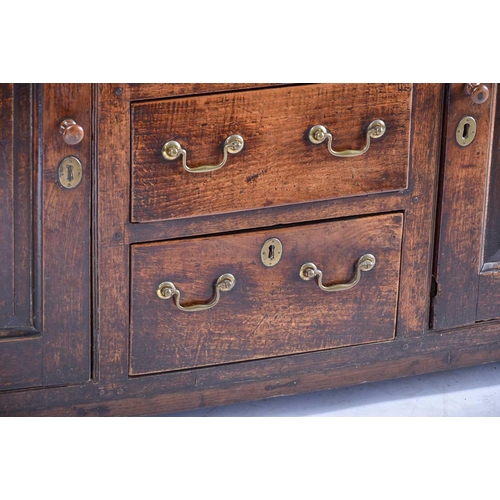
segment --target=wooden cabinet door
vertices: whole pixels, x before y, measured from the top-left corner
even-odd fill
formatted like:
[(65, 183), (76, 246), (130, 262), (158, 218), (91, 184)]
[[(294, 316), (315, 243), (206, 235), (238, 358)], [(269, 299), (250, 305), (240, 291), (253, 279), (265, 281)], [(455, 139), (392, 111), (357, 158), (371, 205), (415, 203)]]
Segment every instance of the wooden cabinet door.
[[(435, 285), (431, 323), (435, 329), (443, 329), (468, 325), (480, 321), (500, 318), (500, 112), (496, 84), (486, 84), (489, 90), (489, 97), (484, 103), (475, 103), (467, 93), (465, 84), (451, 84), (448, 90), (445, 135), (444, 140), (441, 203), (438, 221), (437, 256), (435, 271)], [(464, 136), (471, 134), (473, 129), (461, 127), (459, 122), (466, 117), (472, 117), (477, 124), (473, 142), (466, 146), (459, 144)]]
[[(0, 390), (52, 385), (64, 385), (83, 382), (89, 379), (91, 352), (90, 334), (91, 260), (91, 85), (26, 85), (0, 84), (0, 355)], [(61, 160), (70, 155), (77, 157), (83, 165), (83, 177), (77, 188), (69, 189), (58, 182), (58, 168)], [(65, 142), (58, 126), (66, 118), (74, 119), (83, 129), (85, 135), (81, 143), (70, 145)]]

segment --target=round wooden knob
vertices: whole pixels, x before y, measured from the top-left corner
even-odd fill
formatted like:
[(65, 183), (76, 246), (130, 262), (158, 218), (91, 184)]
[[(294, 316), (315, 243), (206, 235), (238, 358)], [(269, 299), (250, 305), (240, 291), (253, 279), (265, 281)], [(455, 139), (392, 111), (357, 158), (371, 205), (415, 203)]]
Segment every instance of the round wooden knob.
[(478, 83), (468, 83), (465, 87), (465, 93), (470, 96), (471, 100), (476, 104), (482, 104), (488, 100), (489, 96), (489, 91), (488, 87), (484, 84)]
[(72, 119), (66, 119), (62, 122), (61, 122), (59, 130), (65, 143), (69, 145), (75, 145), (79, 143), (83, 140), (84, 136), (84, 132), (83, 128), (79, 125)]

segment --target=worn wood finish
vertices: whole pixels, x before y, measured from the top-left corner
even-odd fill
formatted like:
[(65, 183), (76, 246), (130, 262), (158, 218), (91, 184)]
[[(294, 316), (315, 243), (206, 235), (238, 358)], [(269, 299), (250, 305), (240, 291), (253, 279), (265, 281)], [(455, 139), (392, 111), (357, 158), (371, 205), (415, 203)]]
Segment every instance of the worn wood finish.
[(496, 272), (484, 273), (480, 274), (479, 279), (478, 297), (476, 317), (476, 321), (482, 321), (500, 318), (500, 272), (497, 270)]
[(484, 247), (482, 269), (479, 278), (479, 282), (476, 317), (477, 322), (500, 318), (500, 233), (499, 229), (500, 213), (500, 102), (497, 96), (495, 108), (494, 126), (492, 142), (492, 150), (489, 174), (489, 184), (487, 188), (487, 210), (484, 216)]
[(36, 208), (38, 197), (32, 188), (33, 169), (32, 162), (32, 86), (25, 84), (21, 85), (1, 84), (0, 90), (0, 195), (2, 202), (0, 206), (0, 283), (1, 310), (0, 317), (0, 390), (40, 386), (43, 381), (43, 359), (42, 354), (43, 340), (39, 334), (40, 322), (33, 313), (40, 297), (37, 290), (32, 290), (34, 273), (32, 254), (34, 231), (32, 223), (32, 213), (36, 213)]
[[(406, 299), (401, 298), (398, 316), (398, 335), (419, 337), (427, 327), (430, 283), (430, 273), (426, 274), (431, 262), (433, 201), (435, 193), (434, 184), (438, 160), (437, 146), (440, 139), (440, 123), (442, 115), (442, 86), (433, 84), (415, 86), (412, 113), (414, 120), (412, 127), (409, 189), (403, 192), (364, 196), (353, 199), (340, 199), (290, 207), (275, 207), (257, 211), (184, 220), (176, 220), (146, 224), (128, 224), (130, 193), (129, 177), (123, 172), (123, 165), (130, 165), (130, 103), (132, 90), (127, 86), (119, 86), (124, 91), (119, 95), (115, 94), (116, 85), (103, 85), (99, 86), (99, 188), (99, 302), (98, 306), (99, 332), (98, 356), (100, 377), (116, 387), (125, 387), (128, 370), (128, 316), (122, 313), (128, 306), (128, 268), (129, 264), (128, 243), (158, 239), (190, 236), (229, 231), (235, 227), (241, 228), (297, 222), (356, 214), (356, 209), (365, 214), (394, 210), (406, 210), (411, 216), (405, 223), (405, 239), (409, 243), (402, 246), (405, 263), (402, 268), (401, 293)], [(162, 374), (146, 378), (154, 386), (153, 380), (162, 380)], [(109, 311), (104, 317), (102, 311)]]
[[(41, 100), (44, 118), (41, 122), (41, 139), (42, 169), (41, 175), (42, 191), (42, 282), (43, 289), (42, 312), (42, 324), (44, 339), (44, 384), (67, 384), (87, 381), (90, 375), (90, 301), (91, 293), (90, 289), (91, 269), (90, 265), (91, 191), (92, 182), (91, 129), (91, 118), (92, 104), (91, 85), (63, 84), (45, 84), (42, 89)], [(56, 181), (57, 168), (62, 159), (70, 155), (77, 156), (83, 164), (83, 178), (77, 189), (64, 189)], [(81, 143), (74, 145), (65, 144), (59, 132), (59, 125), (65, 118), (72, 118), (88, 132)]]
[[(392, 339), (395, 333), (395, 318), (398, 293), (402, 224), (402, 214), (395, 214), (289, 228), (173, 242), (136, 245), (132, 247), (131, 374), (141, 374), (268, 357)], [(181, 305), (207, 301), (212, 297), (214, 283), (223, 273), (232, 273), (236, 279), (234, 289), (222, 295), (219, 303), (213, 309), (188, 313), (177, 309), (172, 301), (157, 298), (156, 287), (163, 281), (173, 282), (181, 292)], [(377, 262), (374, 269), (362, 274), (360, 282), (353, 289), (337, 292), (321, 291), (315, 281), (306, 282), (299, 277), (300, 266), (307, 262), (313, 262), (322, 270), (324, 284), (349, 282), (353, 277), (355, 265), (360, 257), (368, 253), (375, 255)], [(265, 267), (260, 260), (262, 244), (270, 238), (278, 238), (283, 246), (282, 258), (275, 267)]]
[[(102, 84), (97, 87), (97, 132), (98, 142), (96, 171), (98, 175), (97, 184), (97, 261), (99, 265), (96, 277), (96, 312), (96, 375), (109, 383), (126, 378), (128, 374), (129, 286), (129, 248), (124, 241), (124, 229), (129, 221), (130, 199), (130, 86), (110, 84)], [(115, 92), (119, 87), (123, 92)]]
[(31, 129), (31, 90), (29, 85), (0, 84), (0, 231), (1, 235), (0, 254), (0, 338), (30, 332), (33, 326), (31, 302), (32, 272), (31, 251), (33, 231), (31, 220), (32, 204)]
[(14, 174), (14, 84), (1, 84), (0, 89), (0, 163), (2, 167), (0, 171), (0, 195), (2, 202), (0, 209), (0, 222), (2, 233), (2, 251), (0, 255), (0, 279), (3, 285), (0, 289), (0, 316), (2, 320), (2, 326), (6, 326), (5, 316), (10, 317), (14, 315), (14, 251), (14, 213), (13, 200), (14, 190), (13, 186)]
[(500, 101), (497, 97), (495, 109), (494, 128), (492, 142), (491, 160), (490, 164), (487, 208), (485, 229), (484, 258), (484, 262), (496, 262), (500, 261), (500, 132)]
[[(2, 162), (10, 167), (0, 173), (0, 190), (7, 203), (0, 210), (3, 247), (14, 243), (14, 251), (0, 253), (0, 259), (24, 259), (25, 265), (15, 265), (14, 281), (33, 269), (33, 316), (24, 315), (19, 327), (4, 329), (0, 344), (0, 415), (135, 415), (177, 411), (379, 380), (500, 360), (500, 321), (485, 321), (497, 314), (497, 274), (492, 269), (480, 271), (488, 161), (483, 148), (493, 143), (490, 136), (468, 160), (452, 148), (450, 133), (453, 119), (466, 112), (476, 117), (481, 135), (485, 129), (485, 106), (495, 106), (495, 88), (486, 104), (463, 106), (453, 85), (448, 101), (440, 223), (444, 229), (436, 234), (445, 257), (436, 269), (445, 272), (448, 253), (457, 258), (459, 274), (469, 268), (472, 249), (477, 255), (477, 315), (470, 326), (434, 331), (428, 329), (439, 148), (444, 108), (443, 85), (423, 84), (400, 88), (408, 100), (407, 132), (404, 161), (405, 183), (394, 191), (367, 192), (360, 195), (249, 209), (220, 213), (212, 206), (202, 215), (139, 223), (130, 222), (132, 185), (131, 110), (183, 102), (211, 102), (225, 96), (237, 103), (259, 93), (310, 92), (328, 86), (304, 85), (254, 89), (245, 85), (143, 85), (107, 84), (96, 86), (97, 110), (94, 132), (90, 128), (91, 86), (41, 86), (36, 100), (37, 110), (31, 122), (31, 86), (2, 87), (1, 111), (9, 117), (0, 123)], [(375, 270), (362, 274), (360, 284), (351, 291), (328, 294), (297, 276), (299, 266), (284, 260), (274, 268), (264, 268), (251, 249), (277, 233), (298, 242), (290, 254), (296, 260), (317, 260), (304, 254), (313, 251), (332, 257), (323, 234), (313, 232), (328, 226), (334, 250), (331, 269), (319, 262), (327, 282), (350, 279), (356, 256), (336, 258), (393, 232), (401, 241), (388, 246), (390, 269), (385, 273), (380, 257)], [(214, 276), (228, 271), (222, 264), (236, 265), (237, 288), (222, 295), (218, 306), (203, 313), (181, 313), (171, 301), (156, 298), (156, 284), (168, 278), (177, 284), (185, 301), (210, 297)], [(53, 180), (54, 169), (67, 153), (84, 158), (84, 182), (71, 199)], [(96, 218), (95, 335), (93, 345), (96, 362), (90, 379), (90, 309), (90, 232), (92, 188), (97, 195)], [(76, 151), (62, 141), (57, 129), (63, 118), (73, 118), (85, 129), (85, 138)], [(95, 136), (98, 182), (92, 182), (91, 137)], [(458, 235), (450, 240), (456, 211), (468, 236)], [(32, 129), (39, 137), (40, 150), (31, 157)], [(32, 264), (22, 252), (33, 246)], [(298, 314), (301, 310), (318, 311), (316, 317)], [(35, 225), (29, 230), (29, 215), (33, 206)], [(17, 199), (26, 191), (33, 205)], [(211, 321), (196, 320), (198, 314), (210, 316)], [(215, 341), (207, 332), (223, 332)], [(177, 356), (168, 358), (177, 341)], [(349, 100), (348, 86), (339, 93)], [(355, 148), (362, 135), (347, 144)], [(311, 154), (321, 151), (324, 145), (311, 148)], [(231, 304), (234, 316), (223, 312)], [(368, 93), (364, 113), (370, 112)], [(340, 114), (349, 112), (344, 101)], [(33, 173), (33, 193), (28, 182)], [(344, 308), (331, 307), (332, 300)]]
[(157, 414), (226, 404), (349, 385), (456, 368), (500, 360), (500, 322), (487, 322), (435, 334), (430, 333), (412, 339), (356, 346), (295, 355), (157, 375), (148, 377), (134, 377), (118, 382), (97, 381), (92, 383), (67, 387), (58, 387), (26, 392), (12, 392), (0, 395), (0, 415), (38, 415), (103, 416)]
[(405, 205), (405, 225), (402, 258), (402, 265), (397, 334), (401, 339), (419, 335), (428, 330), (429, 325), (432, 258), (434, 241), (434, 227), (439, 166), (439, 159), (443, 110), (443, 85), (429, 84), (420, 84), (415, 86), (413, 102), (409, 187), (411, 195)]
[(256, 211), (240, 212), (215, 216), (206, 216), (189, 219), (177, 219), (166, 221), (136, 224), (127, 224), (124, 229), (124, 241), (130, 244), (144, 242), (177, 239), (206, 234), (216, 234), (233, 232), (236, 228), (240, 230), (246, 230), (307, 222), (311, 220), (311, 214), (315, 214), (314, 220), (319, 221), (389, 212), (404, 211), (411, 203), (411, 190), (406, 190), (402, 192), (394, 192), (358, 197), (354, 200), (349, 198), (295, 205), (292, 211), (288, 206), (266, 208)]
[[(474, 104), (468, 95), (464, 95), (464, 84), (451, 84), (447, 101), (447, 120), (443, 172), (441, 209), (439, 219), (439, 231), (436, 276), (437, 285), (436, 294), (433, 304), (433, 327), (437, 329), (449, 328), (473, 323), (476, 319), (479, 279), (479, 274), (482, 264), (482, 251), (481, 244), (483, 237), (484, 211), (491, 138), (491, 130), (496, 91), (496, 87), (492, 89), (490, 100), (481, 105)], [(465, 116), (473, 116), (477, 123), (477, 131), (475, 139), (468, 147), (462, 147), (457, 144), (455, 136), (458, 123)]]
[(114, 89), (115, 95), (121, 96), (125, 90), (131, 101), (159, 99), (176, 97), (194, 95), (227, 92), (232, 92), (256, 88), (262, 88), (282, 86), (290, 84), (277, 83), (234, 83), (230, 84), (224, 83), (171, 83), (167, 84), (157, 83), (150, 83), (148, 84), (114, 84)]
[[(43, 339), (39, 333), (34, 330), (30, 332), (23, 331), (24, 335), (18, 336), (17, 338), (5, 339), (0, 342), (0, 390), (11, 390), (29, 387), (37, 387), (43, 384)], [(33, 336), (25, 336), (29, 332)]]
[[(143, 222), (238, 211), (403, 189), (407, 186), (408, 164), (408, 145), (412, 87), (393, 84), (352, 85), (301, 86), (132, 104), (132, 222)], [(164, 159), (161, 152), (164, 143), (176, 139), (187, 152), (188, 166), (215, 165), (221, 162), (223, 142), (232, 134), (239, 134), (246, 140), (243, 151), (229, 157), (226, 165), (215, 172), (194, 174), (184, 171), (180, 158), (171, 162)], [(328, 151), (325, 143), (314, 146), (307, 137), (310, 127), (319, 124), (325, 125), (334, 137), (333, 147), (337, 150), (360, 149), (366, 144), (366, 129), (373, 119), (384, 119), (388, 129), (383, 137), (372, 141), (370, 149), (363, 155), (352, 158), (335, 158)]]
[[(35, 99), (37, 110), (33, 113), (31, 86), (14, 86), (14, 102), (12, 127), (15, 136), (13, 143), (13, 163), (6, 163), (3, 172), (11, 173), (9, 183), (2, 179), (2, 190), (10, 190), (10, 198), (6, 194), (7, 206), (13, 211), (10, 220), (15, 223), (15, 239), (2, 240), (2, 252), (11, 256), (14, 263), (6, 266), (15, 272), (13, 302), (16, 314), (21, 300), (22, 321), (11, 321), (5, 326), (0, 344), (0, 390), (31, 386), (78, 383), (88, 381), (90, 374), (90, 292), (91, 162), (91, 99), (90, 86), (66, 85), (59, 84), (40, 87)], [(84, 179), (77, 190), (65, 190), (55, 182), (58, 164), (66, 155), (77, 155), (84, 165)], [(77, 146), (67, 146), (59, 135), (59, 123), (71, 113), (90, 131), (87, 139)], [(33, 137), (40, 139), (32, 156)], [(30, 223), (32, 212), (36, 218), (35, 228)]]

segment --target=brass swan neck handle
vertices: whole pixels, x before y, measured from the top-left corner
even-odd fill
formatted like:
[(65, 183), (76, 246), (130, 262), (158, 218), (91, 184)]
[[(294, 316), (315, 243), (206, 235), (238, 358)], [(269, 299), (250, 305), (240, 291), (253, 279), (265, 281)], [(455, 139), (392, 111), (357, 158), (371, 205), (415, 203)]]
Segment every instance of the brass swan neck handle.
[(234, 286), (236, 281), (234, 275), (227, 273), (222, 275), (218, 278), (214, 287), (215, 296), (211, 301), (201, 304), (196, 304), (189, 306), (183, 306), (180, 302), (180, 292), (173, 283), (168, 281), (160, 283), (157, 288), (157, 294), (159, 298), (165, 300), (173, 298), (175, 304), (179, 310), (189, 312), (208, 310), (212, 308), (218, 304), (220, 297), (220, 292), (226, 292), (231, 290)]
[(332, 147), (333, 136), (324, 125), (314, 125), (309, 131), (309, 140), (314, 144), (321, 144), (326, 138), (328, 150), (333, 156), (340, 157), (354, 157), (362, 155), (366, 153), (370, 147), (371, 139), (377, 139), (383, 136), (386, 131), (386, 123), (382, 120), (374, 120), (369, 125), (366, 132), (366, 144), (361, 150), (352, 150), (350, 149), (342, 151), (334, 151)]
[(328, 285), (324, 285), (322, 281), (323, 272), (313, 263), (309, 262), (302, 265), (299, 272), (299, 276), (304, 280), (308, 281), (317, 277), (317, 283), (320, 289), (327, 292), (348, 290), (354, 287), (359, 283), (362, 271), (369, 271), (375, 267), (376, 261), (375, 256), (371, 254), (365, 254), (359, 258), (355, 268), (355, 276), (351, 281), (344, 283)]
[(188, 172), (193, 173), (203, 173), (215, 171), (223, 167), (227, 163), (228, 154), (237, 154), (244, 148), (244, 140), (242, 136), (234, 134), (226, 138), (223, 147), (223, 160), (217, 165), (204, 165), (196, 167), (189, 167), (187, 164), (187, 153), (178, 142), (173, 140), (165, 143), (162, 148), (162, 156), (167, 160), (171, 161), (176, 159), (181, 155), (183, 168)]

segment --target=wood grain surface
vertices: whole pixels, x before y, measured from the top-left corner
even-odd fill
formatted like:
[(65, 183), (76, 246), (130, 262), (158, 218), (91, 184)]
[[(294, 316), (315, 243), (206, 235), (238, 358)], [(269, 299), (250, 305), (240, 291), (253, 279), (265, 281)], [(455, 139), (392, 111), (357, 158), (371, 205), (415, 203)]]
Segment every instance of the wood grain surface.
[[(91, 332), (91, 243), (92, 135), (91, 131), (92, 115), (92, 86), (88, 84), (44, 84), (40, 98), (43, 111), (40, 142), (42, 158), (41, 171), (41, 211), (39, 216), (41, 225), (41, 274), (43, 295), (42, 304), (42, 333), (44, 340), (44, 384), (67, 384), (87, 381), (90, 376)], [(69, 154), (78, 157), (82, 163), (83, 175), (81, 183), (74, 189), (63, 189), (56, 180), (59, 163)], [(83, 141), (75, 145), (69, 145), (64, 142), (59, 132), (60, 122), (71, 117), (87, 131)]]
[(0, 337), (19, 335), (24, 331), (30, 331), (33, 325), (32, 316), (32, 244), (33, 238), (32, 215), (33, 210), (32, 179), (33, 172), (32, 165), (31, 90), (28, 84), (18, 85), (0, 84), (0, 91), (0, 264)]
[(432, 332), (410, 339), (368, 344), (255, 361), (167, 373), (144, 377), (130, 377), (120, 380), (95, 380), (89, 383), (63, 387), (52, 387), (34, 391), (12, 391), (0, 395), (0, 416), (107, 416), (156, 414), (221, 405), (363, 383), (481, 364), (500, 360), (500, 321), (490, 321), (448, 331)]
[(32, 217), (36, 210), (37, 197), (33, 192), (33, 169), (32, 88), (31, 84), (0, 84), (0, 282), (0, 390), (9, 390), (42, 385), (43, 376), (43, 341), (38, 331), (39, 322), (34, 314), (34, 306), (39, 297), (34, 289), (33, 265), (34, 237)]
[[(478, 297), (479, 273), (482, 266), (482, 244), (485, 219), (484, 211), (487, 188), (494, 106), (496, 89), (492, 89), (490, 100), (481, 105), (474, 104), (470, 98), (464, 94), (464, 84), (452, 84), (448, 90), (444, 158), (442, 179), (440, 213), (438, 218), (437, 265), (435, 270), (436, 282), (436, 294), (433, 304), (433, 328), (440, 329), (460, 326), (475, 323)], [(458, 123), (464, 116), (471, 116), (477, 121), (477, 131), (474, 141), (464, 148), (458, 145), (455, 136)]]
[[(392, 214), (296, 227), (191, 240), (134, 245), (132, 251), (131, 375), (239, 361), (393, 339), (398, 292), (402, 227), (402, 214)], [(173, 282), (181, 292), (181, 304), (207, 301), (212, 297), (214, 281), (223, 273), (232, 273), (237, 280), (233, 290), (223, 293), (218, 304), (210, 310), (189, 313), (178, 310), (172, 300), (160, 300), (156, 294), (156, 287), (163, 281)], [(324, 284), (348, 282), (353, 278), (356, 261), (367, 252), (376, 256), (377, 264), (371, 271), (362, 273), (360, 282), (353, 289), (337, 292), (321, 291), (315, 281), (304, 281), (299, 276), (300, 267), (307, 262), (313, 262), (322, 270)], [(260, 260), (261, 246), (268, 238), (279, 238), (283, 246), (282, 258), (275, 267), (265, 267)]]
[[(91, 85), (49, 84), (36, 87), (34, 116), (20, 110), (31, 109), (31, 86), (2, 86), (1, 161), (10, 167), (0, 173), (0, 190), (6, 202), (0, 209), (1, 248), (15, 245), (0, 256), (9, 291), (2, 290), (10, 305), (12, 278), (16, 297), (22, 283), (33, 297), (33, 327), (2, 330), (0, 342), (0, 415), (135, 415), (163, 413), (348, 385), (500, 360), (500, 322), (491, 318), (498, 317), (498, 274), (491, 270), (480, 273), (488, 163), (485, 151), (497, 135), (485, 118), (497, 96), (495, 90), (483, 106), (461, 101), (463, 85), (452, 85), (444, 103), (444, 84), (391, 85), (151, 84), (104, 84), (96, 86), (97, 108), (93, 123)], [(220, 160), (222, 137), (238, 124), (247, 126), (245, 151), (229, 158), (227, 166), (204, 179), (184, 172), (179, 162), (166, 163), (161, 157), (161, 146), (178, 122), (183, 127), (175, 138), (188, 150), (189, 164)], [(332, 132), (340, 149), (364, 144), (363, 126), (376, 117), (387, 121), (388, 131), (363, 158), (348, 160), (329, 157), (325, 145), (311, 146), (305, 133), (320, 117)], [(211, 299), (214, 281), (224, 272), (233, 272), (237, 281), (234, 290), (222, 294), (218, 306), (205, 312), (179, 312), (172, 300), (159, 300), (155, 290), (160, 281), (171, 280), (181, 289), (183, 305)], [(373, 252), (379, 262), (351, 291), (323, 293), (314, 281), (302, 281), (297, 274), (302, 263), (313, 260), (323, 271), (326, 284), (350, 280), (359, 255)], [(438, 312), (449, 307), (455, 322), (466, 316), (469, 326), (429, 329), (434, 234), (438, 239)], [(82, 158), (85, 170), (83, 185), (73, 192), (62, 190), (53, 177), (60, 159), (70, 153)], [(463, 114), (475, 116), (481, 136), (469, 148), (454, 149), (450, 135)], [(263, 241), (277, 235), (284, 242), (285, 256), (275, 268), (264, 268), (259, 253)], [(74, 118), (87, 131), (84, 141), (73, 148), (61, 142), (57, 127), (64, 118)], [(437, 200), (441, 133), (445, 130), (441, 199)], [(33, 284), (21, 277), (28, 269), (26, 247), (33, 248)], [(92, 226), (96, 228), (95, 261), (90, 260)], [(33, 195), (29, 204), (23, 197), (33, 173)], [(95, 330), (91, 337), (91, 293), (95, 300)], [(269, 172), (247, 171), (267, 162), (273, 166)], [(146, 176), (140, 197), (135, 176)], [(35, 222), (32, 245), (29, 218), (32, 209)], [(131, 208), (137, 211), (141, 223), (131, 222)], [(98, 161), (92, 178), (92, 146)], [(442, 202), (437, 233), (435, 210)], [(387, 110), (387, 116), (372, 116), (373, 110)], [(472, 278), (476, 292), (466, 287)], [(91, 195), (98, 196), (92, 212)], [(288, 137), (292, 128), (300, 138)], [(93, 268), (95, 288), (90, 287)]]
[[(143, 222), (230, 212), (405, 189), (407, 185), (409, 136), (412, 87), (392, 84), (347, 85), (326, 84), (277, 88), (164, 100), (132, 104), (132, 222)], [(222, 159), (223, 142), (232, 134), (240, 134), (246, 142), (242, 152), (230, 156), (224, 168), (210, 173), (188, 173), (182, 168), (181, 159), (170, 161), (163, 159), (161, 151), (164, 143), (176, 139), (187, 152), (188, 166), (204, 164), (217, 165)], [(314, 145), (308, 140), (308, 131), (314, 125), (323, 124), (334, 136), (333, 148), (337, 150), (360, 149), (366, 144), (366, 128), (374, 119), (384, 119), (388, 129), (383, 137), (372, 141), (371, 147), (364, 155), (353, 158), (335, 158), (328, 152), (326, 144)]]
[(14, 232), (14, 209), (13, 205), (14, 185), (14, 123), (13, 84), (1, 84), (0, 89), (0, 194), (2, 202), (0, 206), (0, 227), (2, 234), (2, 252), (0, 252), (0, 281), (2, 285), (0, 289), (0, 318), (14, 315), (14, 268), (13, 262)]

